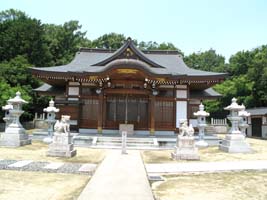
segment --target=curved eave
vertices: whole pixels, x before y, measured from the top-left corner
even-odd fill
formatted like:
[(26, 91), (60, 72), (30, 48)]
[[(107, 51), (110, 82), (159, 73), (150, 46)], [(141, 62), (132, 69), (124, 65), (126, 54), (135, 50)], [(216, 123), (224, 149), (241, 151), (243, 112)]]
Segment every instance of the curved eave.
[[(45, 79), (49, 79), (68, 80), (73, 80), (77, 77), (100, 76), (98, 77), (100, 77), (108, 75), (109, 72), (114, 69), (122, 69), (126, 67), (122, 65), (123, 66), (114, 66), (110, 67), (106, 70), (101, 71), (97, 72), (85, 72), (87, 71), (79, 72), (70, 72), (72, 71), (62, 72), (46, 71), (35, 69), (31, 69), (32, 74), (38, 78)], [(170, 74), (157, 74), (147, 70), (145, 70), (141, 67), (132, 66), (128, 66), (127, 69), (138, 69), (145, 72), (145, 74), (146, 74), (151, 77), (168, 77), (170, 78), (175, 77)], [(176, 75), (175, 78), (180, 78), (185, 77), (185, 75)]]

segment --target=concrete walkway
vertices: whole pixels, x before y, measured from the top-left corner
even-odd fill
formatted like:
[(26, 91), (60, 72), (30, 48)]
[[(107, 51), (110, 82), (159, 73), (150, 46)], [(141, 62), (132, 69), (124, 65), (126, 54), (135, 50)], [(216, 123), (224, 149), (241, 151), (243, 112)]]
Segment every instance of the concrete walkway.
[(139, 151), (128, 151), (128, 154), (122, 155), (120, 150), (111, 150), (104, 160), (97, 169), (95, 173), (92, 178), (82, 192), (78, 200), (154, 200), (153, 195), (151, 190), (149, 184), (144, 166)]
[(267, 170), (267, 160), (258, 160), (254, 161), (241, 161), (209, 162), (201, 162), (183, 163), (179, 163), (157, 164), (145, 164), (147, 172), (149, 175), (158, 174), (172, 174), (187, 173), (202, 172), (206, 172), (211, 173), (209, 172), (230, 171), (251, 170)]

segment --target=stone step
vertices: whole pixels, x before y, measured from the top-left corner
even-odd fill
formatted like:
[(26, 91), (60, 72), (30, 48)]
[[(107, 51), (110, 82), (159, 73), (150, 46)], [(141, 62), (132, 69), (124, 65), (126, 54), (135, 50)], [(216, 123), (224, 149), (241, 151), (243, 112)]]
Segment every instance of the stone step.
[(52, 163), (50, 163), (44, 167), (44, 169), (48, 169), (55, 170), (59, 168), (64, 165), (64, 163), (54, 162)]
[[(131, 144), (129, 143), (140, 144), (152, 144), (155, 142), (151, 141), (131, 141), (127, 140), (127, 143)], [(97, 141), (97, 143), (117, 143), (121, 144), (123, 142), (121, 141), (115, 141), (111, 140), (107, 140), (105, 141)]]
[[(153, 144), (148, 144), (138, 143), (140, 144), (134, 143), (127, 143), (127, 146), (138, 147), (153, 147), (156, 146), (152, 143)], [(122, 146), (122, 144), (120, 143), (107, 142), (103, 143), (97, 143), (96, 146)]]
[(20, 168), (25, 166), (33, 162), (32, 160), (22, 160), (24, 161), (19, 161), (12, 164), (8, 165), (8, 167)]
[(84, 164), (77, 170), (80, 172), (94, 172), (97, 166), (96, 164), (92, 164), (88, 163), (89, 164)]
[[(143, 142), (148, 141), (146, 142), (152, 141), (152, 138), (133, 138), (127, 137), (127, 141), (132, 141), (137, 142), (141, 141), (139, 142)], [(102, 137), (98, 137), (97, 140), (100, 141), (108, 141), (106, 140), (110, 141), (109, 140), (116, 141), (120, 141), (123, 139), (120, 137), (113, 137), (115, 138), (109, 137), (104, 137), (106, 138)]]

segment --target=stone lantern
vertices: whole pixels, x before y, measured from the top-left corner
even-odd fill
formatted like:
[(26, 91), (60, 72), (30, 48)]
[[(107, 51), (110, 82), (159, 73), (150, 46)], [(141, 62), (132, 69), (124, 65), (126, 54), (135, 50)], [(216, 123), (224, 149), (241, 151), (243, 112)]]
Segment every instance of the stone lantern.
[(56, 113), (59, 112), (59, 109), (54, 106), (54, 102), (52, 98), (49, 102), (49, 106), (43, 110), (43, 111), (47, 113), (47, 117), (46, 121), (48, 124), (48, 137), (44, 138), (44, 140), (43, 141), (47, 143), (51, 143), (52, 142), (52, 138), (54, 129), (54, 125), (56, 121), (55, 116), (56, 118)]
[(239, 129), (240, 127), (241, 132), (244, 136), (245, 138), (246, 136), (246, 130), (249, 126), (247, 122), (247, 120), (250, 115), (251, 114), (246, 111), (245, 110), (245, 106), (242, 104), (243, 109), (238, 113), (239, 117), (241, 117), (239, 124)]
[(205, 132), (205, 127), (207, 126), (206, 121), (206, 116), (207, 118), (210, 114), (208, 112), (204, 111), (204, 105), (201, 103), (199, 106), (199, 111), (198, 111), (193, 115), (197, 117), (197, 126), (199, 130), (199, 140), (200, 141), (196, 142), (196, 146), (201, 147), (207, 147), (208, 145), (208, 143), (204, 140)]
[(219, 146), (219, 149), (230, 153), (242, 153), (251, 152), (251, 150), (249, 144), (245, 142), (245, 137), (241, 132), (239, 129), (239, 122), (243, 118), (239, 116), (239, 112), (243, 110), (244, 110), (244, 106), (238, 105), (236, 101), (238, 99), (234, 98), (232, 100), (232, 104), (223, 109), (230, 111), (230, 115), (227, 116), (231, 123), (231, 128), (225, 138)]
[(29, 102), (27, 102), (21, 98), (21, 93), (17, 92), (15, 97), (13, 98), (8, 100), (8, 105), (12, 105), (13, 109), (9, 109), (9, 116), (11, 120), (10, 124), (7, 127), (5, 131), (1, 136), (0, 143), (3, 146), (9, 146), (14, 147), (21, 146), (29, 144), (31, 144), (31, 141), (26, 133), (19, 120), (20, 116), (25, 112), (22, 109), (22, 105), (27, 103)]
[(5, 131), (6, 129), (9, 125), (10, 123), (11, 125), (12, 119), (10, 115), (10, 110), (14, 109), (13, 108), (13, 107), (10, 103), (4, 106), (2, 106), (2, 110), (6, 111), (5, 112), (5, 115), (3, 119), (5, 122)]

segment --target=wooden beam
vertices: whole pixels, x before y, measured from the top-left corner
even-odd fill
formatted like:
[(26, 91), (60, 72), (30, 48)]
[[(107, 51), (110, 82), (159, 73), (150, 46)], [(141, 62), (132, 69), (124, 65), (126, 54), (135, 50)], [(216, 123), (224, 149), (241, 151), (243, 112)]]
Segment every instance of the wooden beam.
[(103, 118), (103, 98), (104, 100), (103, 91), (99, 96), (99, 102), (98, 107), (99, 105), (98, 110), (98, 125), (97, 129), (99, 134), (103, 133), (102, 132)]
[(149, 108), (150, 112), (149, 111), (150, 115), (150, 126), (149, 131), (150, 129), (150, 134), (153, 135), (155, 134), (155, 97), (154, 95), (150, 95), (149, 100), (150, 98), (149, 106), (150, 104)]

